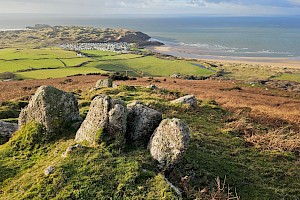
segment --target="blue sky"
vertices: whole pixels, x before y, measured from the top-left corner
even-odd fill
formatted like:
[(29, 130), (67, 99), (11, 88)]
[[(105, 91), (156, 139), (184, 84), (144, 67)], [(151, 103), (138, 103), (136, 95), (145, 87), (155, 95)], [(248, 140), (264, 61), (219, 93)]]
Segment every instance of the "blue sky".
[(300, 0), (122, 0), (118, 1), (108, 0), (50, 0), (0, 0), (0, 13), (43, 13), (54, 14), (77, 15), (89, 15), (93, 16), (110, 15), (138, 14), (157, 15), (224, 15), (243, 16), (272, 15), (300, 15)]

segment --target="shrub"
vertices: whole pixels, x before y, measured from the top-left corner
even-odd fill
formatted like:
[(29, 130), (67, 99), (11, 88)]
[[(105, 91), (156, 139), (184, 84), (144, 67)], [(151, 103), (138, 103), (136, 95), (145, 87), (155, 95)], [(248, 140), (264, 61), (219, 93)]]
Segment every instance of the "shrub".
[(0, 73), (0, 79), (8, 80), (6, 79), (12, 79), (16, 78), (16, 75), (14, 73), (10, 72), (2, 72), (4, 73)]
[(113, 81), (120, 80), (124, 80), (122, 81), (129, 80), (129, 77), (123, 74), (117, 73), (113, 73), (115, 74), (110, 75), (110, 77)]

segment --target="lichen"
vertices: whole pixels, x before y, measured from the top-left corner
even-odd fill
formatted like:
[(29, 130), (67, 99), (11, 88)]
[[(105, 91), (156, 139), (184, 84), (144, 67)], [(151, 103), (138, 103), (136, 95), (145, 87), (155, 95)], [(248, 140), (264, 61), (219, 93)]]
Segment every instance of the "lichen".
[(102, 143), (105, 136), (104, 129), (105, 128), (100, 128), (96, 133), (95, 140), (95, 144), (101, 144)]

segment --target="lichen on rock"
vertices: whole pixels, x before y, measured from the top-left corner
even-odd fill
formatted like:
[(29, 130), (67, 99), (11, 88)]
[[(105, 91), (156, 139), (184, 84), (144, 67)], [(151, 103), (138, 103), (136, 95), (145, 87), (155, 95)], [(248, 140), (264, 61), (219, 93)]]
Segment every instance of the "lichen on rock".
[(99, 96), (95, 97), (90, 106), (90, 108), (86, 118), (79, 129), (76, 134), (75, 141), (78, 142), (87, 142), (90, 144), (105, 143), (106, 146), (113, 145), (122, 148), (125, 143), (125, 138), (127, 118), (127, 110), (125, 102), (118, 100), (112, 99), (108, 96)]
[(35, 94), (31, 99), (27, 107), (22, 110), (19, 116), (19, 128), (21, 128), (26, 124), (33, 121), (42, 124), (48, 133), (60, 132), (61, 131), (72, 124), (82, 120), (79, 114), (77, 98), (72, 94), (62, 91), (51, 86), (42, 86), (38, 88)]
[(174, 118), (175, 119), (167, 119), (163, 120), (153, 134), (149, 143), (149, 147), (151, 155), (154, 159), (158, 161), (159, 165), (158, 167), (162, 170), (168, 170), (181, 159), (184, 153), (187, 149), (190, 141), (190, 133), (189, 129), (182, 120)]
[(104, 88), (102, 87), (106, 88), (110, 88), (113, 87), (113, 80), (109, 78), (107, 79), (102, 79), (97, 81), (95, 88)]
[(162, 113), (146, 106), (137, 101), (132, 103), (127, 106), (128, 111), (128, 115), (127, 130), (126, 137), (129, 142), (133, 142), (134, 144), (138, 146), (143, 145), (147, 145), (148, 141), (149, 143), (150, 138), (154, 131), (158, 126), (162, 119)]
[(178, 99), (171, 101), (171, 103), (180, 104), (184, 104), (194, 108), (198, 107), (197, 106), (197, 100), (195, 96), (193, 95), (186, 95), (186, 96), (178, 98)]

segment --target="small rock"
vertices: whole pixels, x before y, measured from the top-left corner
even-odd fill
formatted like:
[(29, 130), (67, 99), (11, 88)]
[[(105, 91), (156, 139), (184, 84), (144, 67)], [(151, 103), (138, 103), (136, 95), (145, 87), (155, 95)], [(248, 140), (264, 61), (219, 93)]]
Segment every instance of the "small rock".
[(190, 106), (195, 108), (196, 106), (197, 108), (197, 100), (195, 96), (193, 95), (189, 95), (182, 97), (175, 100), (171, 101), (171, 103), (182, 104), (186, 104)]
[(47, 176), (48, 176), (52, 173), (54, 173), (52, 172), (56, 169), (55, 168), (54, 166), (50, 166), (44, 170), (44, 174)]
[(43, 125), (47, 131), (47, 132), (51, 133), (58, 132), (69, 126), (69, 125), (82, 120), (79, 113), (77, 98), (72, 94), (62, 91), (51, 86), (42, 86), (37, 89), (35, 94), (29, 102), (28, 106), (23, 109), (22, 110), (19, 116), (19, 129), (27, 123), (34, 121)]
[(79, 144), (74, 144), (76, 145), (70, 146), (68, 147), (64, 153), (62, 153), (62, 157), (67, 157), (67, 155), (76, 149), (81, 148), (83, 147)]
[(115, 88), (119, 87), (119, 85), (115, 83), (114, 82), (112, 87)]
[(171, 168), (175, 164), (179, 161), (187, 149), (190, 141), (190, 132), (188, 127), (179, 119), (173, 118), (175, 119), (166, 119), (161, 122), (159, 126), (155, 131), (151, 138), (149, 145), (150, 152), (153, 159), (157, 160), (159, 164), (159, 168), (163, 170), (167, 170)]
[(152, 84), (148, 86), (147, 87), (147, 88), (153, 90), (158, 89), (158, 87), (156, 85)]
[(106, 87), (104, 88), (109, 88), (113, 87), (113, 80), (109, 78), (110, 79), (104, 79), (98, 80), (95, 87), (97, 88), (101, 88)]
[(127, 105), (128, 113), (127, 132), (126, 137), (129, 141), (134, 143), (138, 145), (138, 146), (141, 144), (145, 145), (149, 142), (150, 138), (154, 131), (158, 126), (162, 119), (162, 113), (155, 110), (147, 107), (145, 106), (139, 102), (134, 102), (134, 103)]
[(0, 122), (0, 135), (2, 135), (2, 136), (7, 138), (11, 138), (13, 133), (18, 130), (18, 124), (5, 122), (1, 121)]
[(182, 75), (181, 74), (173, 74), (169, 76), (172, 78), (178, 79), (182, 78)]

